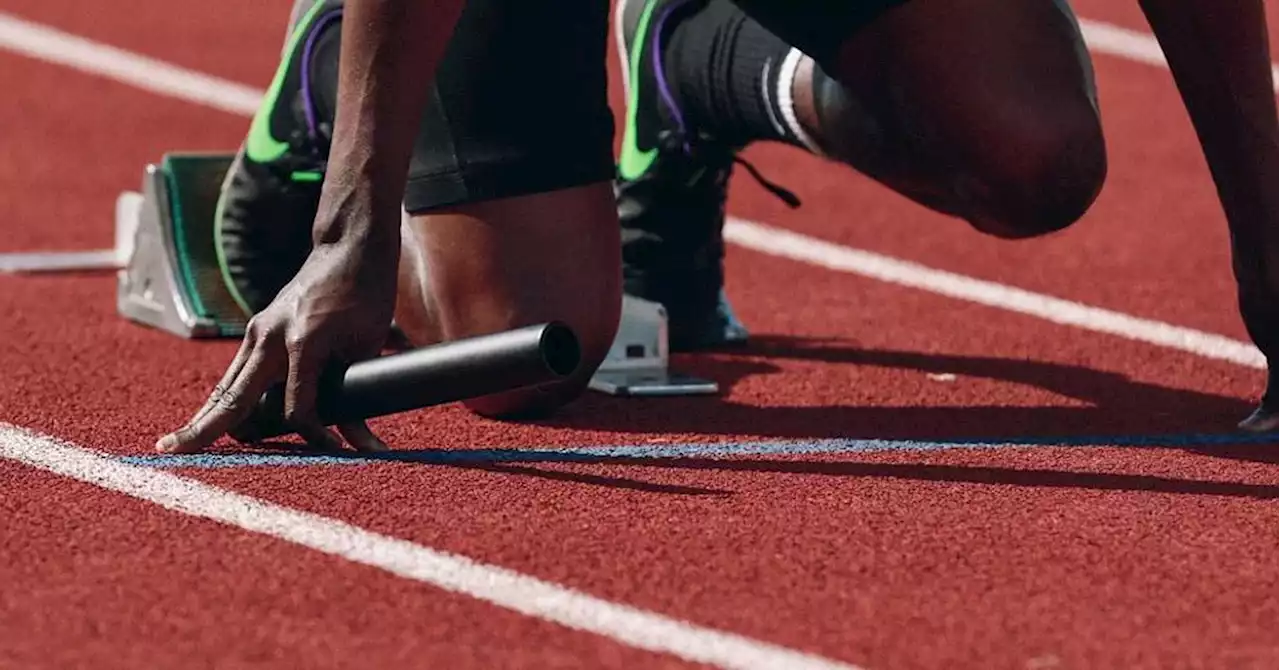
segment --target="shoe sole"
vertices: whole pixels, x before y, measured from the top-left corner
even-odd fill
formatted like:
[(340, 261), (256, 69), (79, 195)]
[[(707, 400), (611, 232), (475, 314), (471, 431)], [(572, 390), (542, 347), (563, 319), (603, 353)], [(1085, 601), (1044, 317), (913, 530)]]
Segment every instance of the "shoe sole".
[(233, 179), (245, 159), (245, 149), (243, 143), (239, 148), (227, 172), (224, 176), (220, 189), (220, 194), (215, 207), (213, 226), (214, 245), (220, 273), (225, 284), (232, 297), (246, 315), (252, 315), (253, 311), (242, 294), (232, 277), (228, 265), (224, 243), (224, 236), (223, 224), (227, 194)]

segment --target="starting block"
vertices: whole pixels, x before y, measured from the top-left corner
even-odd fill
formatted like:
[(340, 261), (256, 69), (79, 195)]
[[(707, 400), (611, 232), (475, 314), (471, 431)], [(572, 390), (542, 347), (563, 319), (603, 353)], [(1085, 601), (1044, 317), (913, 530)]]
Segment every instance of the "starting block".
[[(140, 192), (124, 192), (118, 197), (115, 215), (116, 248), (112, 255), (118, 268), (117, 309), (127, 319), (189, 339), (241, 338), (248, 317), (233, 299), (220, 274), (214, 237), (214, 211), (224, 177), (234, 158), (233, 153), (166, 153), (159, 163), (145, 166)], [(590, 389), (616, 396), (668, 396), (717, 393), (720, 387), (714, 382), (670, 371), (666, 311), (660, 304), (624, 295), (622, 314), (615, 339), (606, 359), (590, 381)]]
[(144, 170), (141, 193), (124, 192), (117, 201), (116, 240), (132, 237), (124, 267), (118, 271), (117, 310), (125, 318), (190, 339), (242, 337), (247, 318), (223, 281), (218, 265), (213, 226), (215, 209), (223, 178), (234, 156), (219, 154), (166, 154), (159, 164), (148, 164)]
[(609, 353), (590, 381), (589, 386), (594, 390), (616, 396), (663, 396), (713, 394), (719, 391), (717, 382), (697, 378), (671, 371), (669, 365), (668, 321), (665, 309), (661, 304), (624, 295), (620, 323)]

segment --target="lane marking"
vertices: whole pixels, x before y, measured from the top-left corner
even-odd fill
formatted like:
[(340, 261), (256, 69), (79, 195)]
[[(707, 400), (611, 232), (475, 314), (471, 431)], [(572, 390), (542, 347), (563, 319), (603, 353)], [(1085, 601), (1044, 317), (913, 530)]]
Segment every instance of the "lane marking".
[(0, 273), (30, 273), (118, 269), (120, 265), (119, 255), (113, 250), (89, 250), (85, 251), (63, 252), (57, 251), (0, 253)]
[[(727, 241), (766, 254), (783, 257), (821, 267), (902, 285), (1083, 329), (1105, 333), (1253, 368), (1265, 368), (1264, 356), (1250, 343), (1219, 335), (1129, 315), (942, 270), (880, 254), (828, 242), (758, 222), (732, 217), (724, 230)], [(95, 42), (0, 12), (0, 47), (40, 59), (120, 81), (149, 91), (247, 116), (254, 114), (262, 91)], [(1153, 36), (1094, 21), (1084, 21), (1081, 26), (1092, 49), (1154, 65), (1164, 65), (1162, 52)]]
[(269, 536), (460, 594), (573, 629), (594, 633), (636, 648), (675, 656), (688, 661), (735, 669), (780, 668), (823, 670), (858, 670), (853, 666), (609, 601), (516, 572), (369, 531), (338, 520), (277, 505), (160, 470), (124, 463), (106, 455), (0, 422), (0, 457), (147, 501), (182, 514), (210, 519), (233, 527)]
[(724, 230), (725, 239), (748, 249), (825, 268), (913, 288), (1100, 333), (1104, 333), (1249, 367), (1266, 369), (1265, 357), (1252, 344), (1227, 337), (1108, 310), (942, 270), (868, 251), (847, 247), (783, 229), (730, 216)]
[(753, 456), (837, 455), (894, 451), (932, 451), (958, 449), (997, 449), (1043, 447), (1148, 447), (1175, 448), (1179, 447), (1276, 444), (1277, 434), (1239, 433), (1220, 434), (1194, 433), (1190, 434), (988, 438), (952, 440), (929, 440), (861, 438), (660, 444), (628, 444), (563, 448), (485, 448), (458, 450), (400, 450), (378, 454), (341, 453), (337, 454), (242, 453), (168, 454), (129, 455), (113, 457), (118, 461), (133, 465), (167, 468), (234, 468), (238, 467), (362, 465), (396, 463), (447, 465), (474, 463), (587, 463), (610, 459), (651, 460)]
[(180, 99), (235, 114), (252, 115), (256, 110), (263, 91), (85, 38), (41, 24), (25, 20), (0, 11), (0, 46), (21, 55), (107, 78), (160, 95)]

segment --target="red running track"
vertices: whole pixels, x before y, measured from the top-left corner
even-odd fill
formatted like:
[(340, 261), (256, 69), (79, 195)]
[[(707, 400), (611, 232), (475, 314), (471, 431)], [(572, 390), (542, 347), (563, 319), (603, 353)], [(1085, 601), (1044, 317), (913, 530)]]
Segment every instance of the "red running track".
[[(566, 585), (608, 600), (869, 668), (962, 667), (1272, 667), (1277, 663), (1276, 445), (1037, 448), (545, 462), (228, 468), (180, 471), (201, 481)], [(971, 437), (1218, 432), (1247, 411), (1258, 380), (1253, 370), (735, 249), (728, 267), (736, 304), (759, 337), (745, 352), (683, 359), (680, 365), (723, 382), (725, 397), (657, 402), (588, 397), (548, 425), (500, 425), (446, 406), (382, 420), (376, 426), (399, 449), (458, 449), (850, 437), (937, 440)], [(191, 518), (94, 487), (0, 460), (4, 488), (0, 667), (191, 665), (650, 667), (682, 663), (258, 535)], [(860, 177), (783, 149), (753, 149), (771, 175), (795, 182), (807, 205), (784, 212), (744, 179), (735, 187), (733, 212), (827, 239), (1041, 292), (1238, 338), (1222, 223), (1205, 170), (1166, 71), (1102, 55), (1097, 57), (1113, 172), (1103, 197), (1081, 225), (1051, 239), (1011, 244), (991, 241), (909, 204)], [(110, 276), (0, 277), (1, 341), (0, 419), (112, 454), (139, 455), (199, 403), (233, 353), (234, 343), (182, 343), (117, 318)], [(7, 214), (0, 250), (104, 247), (110, 239), (109, 213), (117, 191), (136, 187), (141, 164), (171, 149), (227, 149), (239, 142), (247, 120), (0, 51), (1, 204)], [(0, 9), (108, 43), (259, 87), (270, 76), (287, 8), (246, 2), (172, 6), (152, 0), (95, 5), (4, 0)], [(1095, 2), (1088, 17), (1141, 27)]]

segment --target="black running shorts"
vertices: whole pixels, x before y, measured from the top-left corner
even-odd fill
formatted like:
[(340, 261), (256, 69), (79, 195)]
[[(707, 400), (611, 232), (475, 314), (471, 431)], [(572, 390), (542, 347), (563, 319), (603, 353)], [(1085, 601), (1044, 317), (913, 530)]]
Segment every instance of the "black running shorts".
[[(610, 3), (603, 0), (470, 0), (459, 22), (440, 68), (416, 142), (405, 192), (405, 208), (412, 214), (463, 204), (556, 190), (611, 180), (614, 174), (614, 119), (608, 106), (606, 57), (611, 54)], [(744, 10), (788, 42), (822, 62), (833, 56), (845, 39), (888, 8), (905, 0), (737, 0)]]

